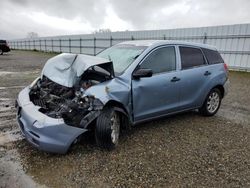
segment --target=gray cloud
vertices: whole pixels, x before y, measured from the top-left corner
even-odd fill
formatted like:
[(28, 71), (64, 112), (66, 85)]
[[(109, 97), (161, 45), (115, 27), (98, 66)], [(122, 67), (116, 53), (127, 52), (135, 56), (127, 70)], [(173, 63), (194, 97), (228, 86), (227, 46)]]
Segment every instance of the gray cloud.
[[(52, 26), (48, 24), (42, 23), (37, 20), (31, 19), (32, 13), (42, 13), (52, 18), (63, 18), (69, 22), (77, 18), (80, 23), (86, 24), (93, 30), (101, 28), (106, 19), (113, 19), (108, 17), (111, 6), (114, 13), (124, 22), (131, 26), (129, 29), (159, 29), (183, 27), (192, 27), (212, 25), (228, 24), (243, 23), (250, 22), (250, 13), (249, 9), (250, 5), (250, 0), (219, 0), (215, 1), (207, 0), (200, 1), (196, 0), (126, 0), (75, 0), (74, 1), (66, 0), (2, 0), (0, 8), (1, 15), (0, 18), (0, 38), (22, 38), (26, 36), (27, 32), (33, 31), (39, 33), (40, 36), (73, 34), (90, 32), (89, 28), (72, 31), (67, 24), (63, 27)], [(110, 29), (114, 31), (119, 30), (118, 24), (114, 23)], [(26, 16), (30, 14), (31, 16)]]
[[(164, 0), (166, 1), (158, 0), (151, 1), (139, 0), (128, 1), (120, 0), (109, 0), (119, 16), (123, 19), (128, 21), (132, 23), (136, 29), (153, 29), (147, 26), (153, 26), (157, 28), (165, 28), (188, 27), (205, 26), (210, 25), (214, 25), (223, 24), (221, 25), (236, 23), (250, 22), (250, 13), (249, 9), (250, 5), (250, 0), (215, 0), (217, 1), (205, 0), (200, 1), (198, 0)], [(179, 6), (183, 5), (189, 10), (177, 10), (169, 14), (165, 15), (161, 10), (164, 8), (173, 8), (174, 5)]]
[(25, 11), (39, 12), (43, 12), (48, 15), (53, 16), (69, 19), (73, 19), (76, 17), (78, 17), (84, 21), (88, 21), (92, 23), (93, 25), (97, 25), (102, 23), (104, 18), (102, 14), (105, 14), (105, 0), (92, 1), (86, 0), (77, 0), (73, 1), (69, 0), (34, 0), (11, 0), (9, 4), (9, 6), (18, 6), (19, 9), (20, 7), (20, 11), (24, 10)]
[(170, 0), (152, 0), (154, 1), (146, 0), (134, 0), (130, 1), (118, 0), (110, 0), (110, 2), (119, 17), (127, 21), (132, 23), (136, 28), (144, 28), (144, 26), (148, 23), (146, 22), (151, 22), (158, 21), (153, 18), (155, 18), (154, 14), (159, 14), (159, 10), (164, 7), (173, 5), (181, 1), (182, 0), (174, 0), (176, 1)]

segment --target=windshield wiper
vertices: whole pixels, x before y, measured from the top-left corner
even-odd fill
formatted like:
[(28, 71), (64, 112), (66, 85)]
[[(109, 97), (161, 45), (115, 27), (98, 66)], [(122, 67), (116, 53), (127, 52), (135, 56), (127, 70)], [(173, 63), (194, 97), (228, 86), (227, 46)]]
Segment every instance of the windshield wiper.
[(134, 59), (138, 58), (140, 54), (139, 54), (134, 57), (132, 58)]

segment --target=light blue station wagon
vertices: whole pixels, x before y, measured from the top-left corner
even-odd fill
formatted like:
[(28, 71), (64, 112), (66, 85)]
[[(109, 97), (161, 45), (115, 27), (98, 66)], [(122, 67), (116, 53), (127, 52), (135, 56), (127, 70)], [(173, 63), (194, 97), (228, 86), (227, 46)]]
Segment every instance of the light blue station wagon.
[(16, 104), (17, 110), (17, 118), (21, 130), (26, 139), (34, 146), (44, 151), (56, 153), (66, 153), (72, 144), (76, 143), (85, 132), (94, 131), (97, 145), (107, 149), (112, 149), (117, 146), (121, 129), (125, 129), (132, 125), (148, 121), (168, 115), (196, 109), (204, 116), (213, 116), (219, 109), (222, 98), (226, 95), (228, 86), (228, 69), (221, 56), (215, 47), (202, 44), (176, 41), (144, 40), (142, 41), (128, 41), (113, 46), (103, 51), (96, 56), (63, 53), (48, 60), (43, 69), (40, 77), (35, 80), (31, 85), (25, 88), (19, 93)]

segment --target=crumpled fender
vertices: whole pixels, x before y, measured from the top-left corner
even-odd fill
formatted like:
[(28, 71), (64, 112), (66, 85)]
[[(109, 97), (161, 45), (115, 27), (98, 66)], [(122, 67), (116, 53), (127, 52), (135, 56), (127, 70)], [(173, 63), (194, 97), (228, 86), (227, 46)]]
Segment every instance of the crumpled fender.
[(96, 85), (91, 87), (88, 90), (87, 89), (85, 94), (88, 95), (93, 95), (94, 97), (99, 99), (104, 105), (105, 106), (110, 100), (115, 101), (121, 103), (127, 111), (128, 112), (130, 112), (131, 94), (130, 96), (131, 88), (131, 87), (128, 80), (126, 80), (120, 77), (117, 77), (113, 79)]

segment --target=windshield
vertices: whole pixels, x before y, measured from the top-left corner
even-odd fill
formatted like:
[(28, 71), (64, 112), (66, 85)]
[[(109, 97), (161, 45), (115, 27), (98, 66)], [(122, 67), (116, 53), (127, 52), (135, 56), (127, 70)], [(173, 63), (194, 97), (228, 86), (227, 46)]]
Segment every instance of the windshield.
[(96, 55), (98, 56), (109, 60), (113, 62), (114, 70), (114, 71), (116, 75), (120, 75), (123, 71), (125, 71), (128, 66), (143, 52), (146, 47), (147, 46), (139, 46), (124, 44), (119, 44), (105, 50)]

